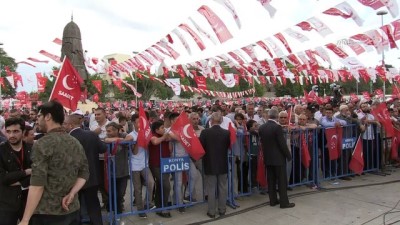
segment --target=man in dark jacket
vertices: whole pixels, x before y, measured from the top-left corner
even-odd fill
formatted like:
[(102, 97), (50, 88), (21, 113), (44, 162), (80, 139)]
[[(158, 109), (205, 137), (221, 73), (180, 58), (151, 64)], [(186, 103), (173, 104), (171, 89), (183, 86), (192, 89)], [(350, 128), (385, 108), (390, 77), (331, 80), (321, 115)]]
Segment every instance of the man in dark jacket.
[(0, 144), (0, 225), (16, 225), (19, 218), (21, 220), (25, 207), (31, 172), (31, 160), (30, 155), (32, 146), (22, 141), (25, 128), (25, 123), (23, 119), (19, 118), (10, 118), (5, 121), (5, 130), (7, 141)]
[(102, 219), (101, 210), (99, 199), (97, 194), (99, 185), (101, 180), (100, 173), (100, 165), (98, 159), (100, 153), (105, 153), (107, 146), (99, 138), (94, 132), (81, 129), (81, 119), (79, 115), (71, 115), (67, 116), (64, 122), (64, 126), (68, 132), (80, 142), (84, 149), (88, 162), (90, 175), (88, 180), (85, 184), (83, 188), (79, 192), (79, 198), (81, 205), (81, 215), (82, 213), (82, 206), (86, 206), (86, 209), (90, 219), (91, 224), (96, 225), (103, 225)]
[[(278, 110), (272, 109), (268, 112), (269, 118), (268, 122), (260, 126), (259, 131), (259, 135), (264, 155), (264, 162), (266, 166), (267, 172), (268, 188), (270, 201), (270, 205), (274, 206), (280, 203), (280, 208), (291, 208), (295, 206), (295, 203), (290, 203), (287, 194), (287, 183), (286, 164), (286, 160), (291, 161), (292, 157), (285, 140), (283, 130), (276, 120), (278, 119)], [(276, 183), (278, 186), (280, 200), (278, 200), (276, 190)]]
[(214, 112), (211, 116), (211, 128), (204, 129), (200, 136), (200, 140), (205, 152), (203, 159), (206, 188), (208, 192), (208, 210), (207, 215), (211, 218), (215, 218), (216, 205), (215, 194), (216, 187), (218, 186), (218, 207), (219, 215), (222, 216), (226, 213), (227, 187), (227, 181), (228, 163), (227, 161), (228, 149), (230, 145), (230, 132), (221, 128), (219, 124), (222, 120), (222, 116), (220, 112)]

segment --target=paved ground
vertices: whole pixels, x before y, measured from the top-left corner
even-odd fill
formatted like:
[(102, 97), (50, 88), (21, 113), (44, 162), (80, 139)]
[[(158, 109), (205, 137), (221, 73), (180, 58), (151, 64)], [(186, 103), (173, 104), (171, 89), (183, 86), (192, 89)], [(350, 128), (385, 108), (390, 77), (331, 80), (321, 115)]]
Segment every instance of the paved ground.
[(267, 196), (256, 193), (248, 197), (243, 197), (237, 201), (241, 207), (234, 210), (228, 207), (226, 216), (217, 218), (213, 220), (209, 219), (206, 215), (206, 204), (199, 204), (186, 209), (186, 213), (181, 214), (176, 210), (171, 210), (172, 218), (168, 219), (161, 218), (154, 213), (149, 213), (147, 219), (141, 219), (136, 216), (130, 216), (123, 218), (120, 224), (156, 225), (161, 224), (213, 224), (217, 225), (240, 224), (250, 225), (263, 224), (283, 225), (290, 224), (302, 225), (317, 224), (354, 225), (377, 225), (400, 224), (400, 169), (394, 169), (389, 176), (382, 176), (369, 174), (355, 177), (352, 181), (341, 181), (338, 183), (323, 182), (321, 190), (316, 190), (310, 189), (304, 186), (300, 187), (296, 187), (293, 191), (289, 191), (290, 201), (296, 203), (296, 207), (291, 209), (281, 209), (278, 207), (271, 207), (267, 204), (269, 200)]

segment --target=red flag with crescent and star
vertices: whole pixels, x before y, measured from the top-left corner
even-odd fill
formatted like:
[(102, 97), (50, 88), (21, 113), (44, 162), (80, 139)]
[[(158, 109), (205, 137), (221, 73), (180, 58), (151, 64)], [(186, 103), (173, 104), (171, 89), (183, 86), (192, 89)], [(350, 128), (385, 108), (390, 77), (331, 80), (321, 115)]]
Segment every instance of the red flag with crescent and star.
[(138, 146), (144, 148), (144, 149), (148, 149), (148, 145), (150, 141), (151, 137), (151, 133), (150, 124), (146, 116), (143, 106), (143, 102), (139, 102), (139, 127), (137, 141)]
[(350, 169), (357, 174), (361, 174), (363, 172), (364, 164), (363, 154), (362, 141), (360, 140), (360, 136), (359, 136), (355, 147), (353, 152), (351, 160), (349, 164), (349, 169)]
[(65, 57), (60, 71), (55, 82), (53, 89), (50, 96), (49, 100), (57, 99), (63, 106), (70, 109), (74, 112), (77, 108), (77, 105), (80, 99), (81, 95), (81, 85), (83, 81), (81, 77), (71, 63), (67, 56)]
[(200, 141), (196, 135), (192, 125), (189, 120), (186, 113), (182, 112), (175, 122), (171, 127), (171, 131), (178, 137), (180, 142), (192, 159), (196, 160), (200, 159), (205, 153), (205, 152), (200, 142)]
[(326, 147), (328, 148), (329, 158), (331, 160), (335, 160), (339, 158), (341, 154), (342, 146), (342, 137), (343, 129), (340, 127), (336, 127), (338, 128), (326, 128), (325, 131), (326, 138), (327, 142)]

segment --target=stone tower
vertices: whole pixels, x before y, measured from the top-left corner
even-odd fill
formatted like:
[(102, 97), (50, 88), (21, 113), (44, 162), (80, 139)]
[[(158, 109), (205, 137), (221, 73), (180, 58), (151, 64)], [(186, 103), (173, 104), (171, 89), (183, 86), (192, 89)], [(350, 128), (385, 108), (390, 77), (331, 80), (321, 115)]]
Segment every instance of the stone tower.
[(66, 55), (70, 60), (73, 65), (79, 73), (83, 80), (87, 80), (88, 76), (88, 73), (85, 66), (84, 62), (84, 58), (81, 39), (81, 33), (79, 28), (77, 24), (73, 21), (73, 17), (71, 17), (71, 21), (65, 27), (63, 31), (62, 43), (61, 56), (62, 61)]

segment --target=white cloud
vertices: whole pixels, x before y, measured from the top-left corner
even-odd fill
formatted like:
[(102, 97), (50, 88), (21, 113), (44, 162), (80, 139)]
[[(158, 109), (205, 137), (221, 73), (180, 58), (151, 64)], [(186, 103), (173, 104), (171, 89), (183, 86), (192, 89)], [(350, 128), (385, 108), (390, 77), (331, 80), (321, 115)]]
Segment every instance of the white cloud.
[[(292, 38), (285, 35), (293, 52), (301, 51), (323, 45), (330, 42), (335, 43), (339, 40), (380, 26), (380, 18), (375, 15), (375, 11), (362, 5), (356, 0), (347, 1), (365, 21), (363, 27), (359, 27), (350, 19), (346, 20), (342, 18), (320, 14), (325, 10), (342, 2), (338, 0), (325, 1), (311, 0), (275, 0), (270, 3), (277, 9), (276, 17), (270, 18), (266, 10), (255, 0), (231, 0), (242, 23), (242, 29), (238, 29), (230, 13), (221, 5), (211, 0), (145, 0), (120, 0), (116, 1), (100, 0), (71, 1), (63, 0), (49, 0), (31, 1), (16, 0), (3, 2), (0, 17), (0, 42), (4, 43), (3, 49), (18, 62), (30, 57), (42, 59), (47, 59), (38, 53), (42, 49), (60, 56), (61, 47), (51, 42), (55, 37), (61, 38), (64, 26), (69, 22), (72, 12), (75, 20), (81, 30), (83, 48), (89, 51), (89, 56), (100, 57), (114, 53), (132, 54), (132, 51), (142, 51), (162, 38), (169, 33), (181, 23), (186, 23), (193, 28), (187, 17), (193, 18), (202, 27), (214, 36), (212, 30), (205, 19), (195, 10), (203, 4), (207, 5), (220, 16), (231, 32), (234, 38), (221, 45), (214, 45), (208, 40), (203, 39), (207, 47), (202, 53), (187, 33), (181, 32), (192, 47), (193, 55), (189, 56), (177, 37), (172, 35), (175, 42), (173, 47), (181, 53), (181, 57), (175, 62), (171, 61), (167, 62), (171, 64), (189, 62), (210, 57), (233, 50), (269, 37), (313, 16), (320, 18), (335, 32), (324, 39), (314, 31), (302, 32), (312, 40), (303, 44)], [(21, 64), (17, 70), (23, 75), (25, 84), (29, 84), (27, 79), (36, 80), (34, 72), (47, 72), (57, 63), (52, 62), (47, 65), (36, 63), (37, 69)], [(378, 64), (381, 56), (371, 51), (358, 57), (365, 65), (372, 66)], [(395, 66), (399, 63), (396, 51), (386, 52), (386, 62)], [(260, 57), (267, 57), (265, 53), (257, 47), (256, 52)], [(385, 18), (385, 23), (396, 19), (387, 14)], [(36, 84), (25, 86), (28, 91), (36, 89)], [(345, 46), (345, 51), (351, 54), (351, 50)], [(331, 58), (338, 58), (331, 54)]]

